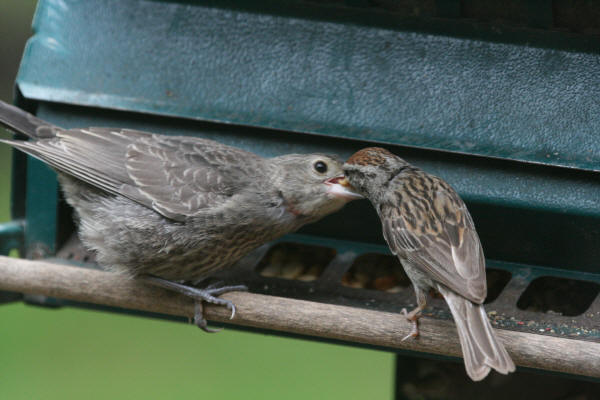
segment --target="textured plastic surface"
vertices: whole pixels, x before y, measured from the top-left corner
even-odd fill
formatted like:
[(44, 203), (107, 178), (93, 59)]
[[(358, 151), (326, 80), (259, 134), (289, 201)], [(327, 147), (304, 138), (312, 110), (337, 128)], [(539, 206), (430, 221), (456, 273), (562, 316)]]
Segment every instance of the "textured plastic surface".
[(187, 3), (132, 0), (112, 1), (41, 0), (33, 27), (36, 33), (28, 45), (17, 83), (25, 98), (127, 110), (404, 145), (416, 146), (600, 171), (600, 83), (600, 45), (598, 39), (525, 31), (521, 33), (497, 29), (483, 35), (477, 26), (447, 24), (443, 30), (433, 21), (430, 28), (416, 27), (414, 21), (362, 10), (318, 6), (316, 2), (284, 1), (277, 6), (267, 1), (230, 1)]

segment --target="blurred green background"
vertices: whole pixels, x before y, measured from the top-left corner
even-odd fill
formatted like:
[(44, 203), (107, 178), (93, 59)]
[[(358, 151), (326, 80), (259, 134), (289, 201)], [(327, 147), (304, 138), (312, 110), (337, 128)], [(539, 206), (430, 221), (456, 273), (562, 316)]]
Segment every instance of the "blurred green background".
[[(79, 309), (48, 309), (14, 303), (0, 306), (0, 399), (76, 399), (139, 398), (156, 399), (194, 397), (266, 399), (272, 398), (299, 399), (330, 399), (391, 398), (393, 390), (393, 355), (383, 352), (226, 330), (218, 334), (209, 335), (190, 325)], [(25, 41), (31, 34), (30, 26), (36, 2), (29, 0), (0, 0), (0, 99), (11, 102), (13, 85)], [(10, 149), (0, 144), (0, 222), (9, 220), (10, 166)], [(8, 133), (0, 129), (0, 137), (9, 137)]]

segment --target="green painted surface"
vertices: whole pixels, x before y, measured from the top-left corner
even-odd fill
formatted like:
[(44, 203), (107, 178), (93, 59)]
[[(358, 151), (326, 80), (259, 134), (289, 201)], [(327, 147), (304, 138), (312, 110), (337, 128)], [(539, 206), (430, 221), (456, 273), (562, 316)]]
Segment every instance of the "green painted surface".
[(22, 221), (17, 220), (9, 222), (0, 223), (0, 255), (8, 255), (14, 250), (18, 250), (22, 249), (23, 241), (24, 227)]
[[(600, 118), (600, 86), (596, 83), (600, 72), (600, 42), (596, 36), (572, 35), (561, 32), (477, 24), (469, 20), (435, 20), (412, 18), (354, 2), (284, 0), (277, 2), (266, 0), (245, 1), (227, 0), (198, 2), (122, 0), (117, 8), (112, 1), (43, 0), (36, 16), (36, 34), (27, 45), (26, 58), (16, 82), (26, 98), (268, 128), (384, 143), (412, 146), (600, 171), (600, 147), (596, 136)], [(534, 1), (519, 11), (531, 17), (530, 25), (537, 27), (552, 19), (549, 1)]]
[(28, 158), (26, 181), (30, 183), (26, 188), (26, 205), (25, 209), (27, 214), (25, 243), (26, 249), (32, 249), (37, 248), (47, 255), (55, 253), (56, 247), (56, 238), (58, 210), (58, 185), (55, 172), (42, 162), (36, 159)]
[[(9, 204), (10, 198), (11, 157), (11, 151), (9, 147), (1, 145), (0, 148), (0, 223), (5, 222), (10, 220)], [(3, 131), (0, 131), (0, 137), (5, 137), (8, 135), (2, 135)]]

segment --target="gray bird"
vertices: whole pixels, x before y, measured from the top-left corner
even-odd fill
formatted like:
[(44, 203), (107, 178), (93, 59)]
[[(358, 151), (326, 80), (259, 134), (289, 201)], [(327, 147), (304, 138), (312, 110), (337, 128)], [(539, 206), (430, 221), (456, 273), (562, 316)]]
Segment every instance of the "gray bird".
[(124, 272), (131, 277), (143, 277), (151, 283), (186, 294), (197, 301), (195, 321), (203, 330), (209, 330), (202, 314), (202, 301), (227, 306), (235, 315), (235, 306), (229, 301), (215, 297), (227, 291), (246, 289), (242, 286), (196, 288), (181, 284), (185, 282), (196, 283), (218, 270), (231, 266), (255, 248), (338, 210), (348, 201), (361, 197), (329, 179), (342, 174), (341, 163), (335, 156), (319, 154), (292, 154), (266, 159), (246, 151), (197, 137), (159, 135), (135, 130), (108, 128), (62, 129), (6, 103), (0, 101), (0, 124), (29, 137), (30, 141), (1, 140), (43, 161), (56, 170), (67, 202), (74, 208), (79, 224), (79, 236), (85, 246), (96, 253), (96, 259), (101, 266)]
[[(463, 353), (466, 371), (470, 378), (477, 381), (486, 377), (491, 368), (505, 374), (515, 371), (515, 365), (502, 344), (495, 335), (482, 304), (486, 296), (485, 260), (481, 245), (471, 217), (464, 203), (450, 185), (443, 180), (409, 164), (383, 148), (367, 148), (357, 152), (349, 158), (343, 167), (346, 178), (356, 191), (368, 198), (376, 209), (382, 223), (384, 237), (391, 250), (400, 260), (414, 287), (418, 307), (409, 313), (402, 311), (413, 324), (413, 330), (405, 339), (418, 336), (418, 319), (426, 304), (426, 294), (432, 287), (442, 294), (449, 307), (455, 321)], [(338, 179), (338, 183), (345, 184), (344, 179)]]

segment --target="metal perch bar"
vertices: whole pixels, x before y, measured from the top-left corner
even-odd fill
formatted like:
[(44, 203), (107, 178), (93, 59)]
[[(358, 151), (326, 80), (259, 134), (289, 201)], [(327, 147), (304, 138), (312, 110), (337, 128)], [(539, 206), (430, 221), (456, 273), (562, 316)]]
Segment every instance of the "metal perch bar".
[[(461, 353), (455, 326), (452, 322), (427, 318), (422, 318), (420, 327), (421, 335), (417, 340), (400, 341), (411, 329), (410, 323), (400, 314), (241, 292), (235, 292), (222, 295), (236, 304), (237, 312), (234, 320), (229, 320), (230, 311), (224, 308), (210, 305), (206, 306), (205, 315), (209, 320), (366, 344), (390, 348), (425, 352), (460, 357)], [(0, 256), (0, 290), (40, 295), (115, 307), (190, 317), (194, 315), (194, 304), (190, 299), (115, 273), (65, 265), (44, 261), (31, 261)], [(498, 334), (516, 363), (521, 366), (600, 378), (600, 343), (503, 330), (497, 330)]]

